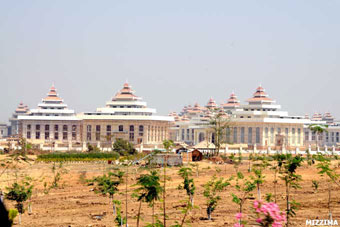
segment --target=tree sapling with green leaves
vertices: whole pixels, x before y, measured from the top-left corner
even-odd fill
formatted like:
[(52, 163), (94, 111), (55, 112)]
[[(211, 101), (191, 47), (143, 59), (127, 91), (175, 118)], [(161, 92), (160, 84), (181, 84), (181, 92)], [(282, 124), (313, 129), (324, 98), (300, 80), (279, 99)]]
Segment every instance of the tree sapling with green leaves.
[(211, 220), (211, 215), (216, 208), (218, 203), (221, 199), (221, 197), (218, 192), (222, 192), (226, 187), (230, 185), (230, 179), (228, 180), (224, 180), (224, 178), (221, 178), (217, 179), (216, 176), (212, 176), (214, 177), (208, 182), (204, 185), (204, 191), (203, 195), (207, 198), (207, 212), (208, 220)]

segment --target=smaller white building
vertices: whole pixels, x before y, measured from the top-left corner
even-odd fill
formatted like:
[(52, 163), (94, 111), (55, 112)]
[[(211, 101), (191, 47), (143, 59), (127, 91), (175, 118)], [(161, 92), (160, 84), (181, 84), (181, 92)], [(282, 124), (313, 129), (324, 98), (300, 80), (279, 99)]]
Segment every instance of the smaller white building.
[(0, 138), (3, 138), (8, 136), (8, 128), (7, 124), (4, 123), (0, 123)]
[(74, 110), (68, 109), (67, 105), (58, 95), (54, 86), (52, 86), (46, 97), (38, 105), (38, 109), (31, 109), (28, 115), (24, 115), (18, 116), (20, 136), (21, 136), (34, 144), (39, 144), (43, 147), (44, 146), (57, 148), (59, 143), (61, 147), (68, 147), (72, 150), (72, 144), (79, 143), (81, 139), (80, 119), (77, 118)]

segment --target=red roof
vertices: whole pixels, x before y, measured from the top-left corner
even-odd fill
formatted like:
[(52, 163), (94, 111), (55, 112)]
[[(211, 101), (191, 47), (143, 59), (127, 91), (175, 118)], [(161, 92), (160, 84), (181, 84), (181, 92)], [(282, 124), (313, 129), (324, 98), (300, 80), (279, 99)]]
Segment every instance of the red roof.
[(208, 108), (218, 107), (217, 106), (217, 105), (214, 99), (212, 98), (210, 98), (206, 106)]
[(62, 102), (63, 100), (59, 97), (58, 96), (56, 89), (54, 86), (55, 85), (52, 85), (47, 95), (48, 96), (44, 98), (43, 101), (57, 101)]
[(124, 83), (123, 87), (115, 96), (112, 100), (112, 101), (121, 100), (135, 100), (140, 99), (139, 97), (133, 94), (134, 92), (131, 88), (131, 87), (127, 82), (125, 83)]
[(227, 103), (222, 104), (221, 106), (226, 107), (236, 107), (240, 106), (240, 102), (237, 98), (237, 97), (233, 91), (232, 94), (231, 93), (229, 100), (228, 98)]
[(270, 98), (268, 98), (268, 94), (266, 93), (264, 88), (261, 86), (259, 86), (256, 90), (256, 92), (252, 95), (254, 96), (246, 101), (251, 102), (259, 102), (264, 101), (268, 102), (272, 102), (274, 101)]

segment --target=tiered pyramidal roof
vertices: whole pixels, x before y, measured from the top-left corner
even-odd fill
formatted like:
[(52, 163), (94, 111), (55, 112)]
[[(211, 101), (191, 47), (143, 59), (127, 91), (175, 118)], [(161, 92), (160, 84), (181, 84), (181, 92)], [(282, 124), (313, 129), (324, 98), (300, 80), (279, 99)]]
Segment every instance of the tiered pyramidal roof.
[(215, 108), (217, 108), (218, 107), (214, 99), (212, 98), (211, 97), (206, 105), (206, 108), (210, 109)]
[(23, 114), (27, 113), (29, 109), (28, 110), (28, 106), (23, 104), (23, 102), (20, 102), (18, 106), (15, 111), (15, 113), (19, 114)]
[(269, 98), (267, 93), (266, 93), (264, 88), (260, 85), (256, 90), (256, 92), (252, 95), (254, 96), (246, 101), (250, 104), (270, 104), (274, 102), (271, 98)]
[(112, 101), (118, 101), (135, 100), (141, 100), (141, 98), (135, 95), (134, 96), (134, 92), (129, 84), (126, 82), (125, 84), (124, 82), (123, 88), (113, 97)]
[(221, 106), (225, 108), (225, 107), (229, 108), (227, 107), (233, 107), (231, 108), (238, 107), (240, 106), (240, 102), (237, 98), (237, 97), (234, 92), (232, 92), (229, 99), (228, 99), (226, 103), (222, 104)]

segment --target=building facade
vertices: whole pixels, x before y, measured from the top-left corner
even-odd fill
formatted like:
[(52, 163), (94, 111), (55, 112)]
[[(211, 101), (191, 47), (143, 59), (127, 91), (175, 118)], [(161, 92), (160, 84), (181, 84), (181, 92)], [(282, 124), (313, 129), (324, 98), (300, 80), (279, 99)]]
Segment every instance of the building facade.
[(75, 110), (68, 109), (67, 105), (59, 96), (54, 86), (52, 86), (46, 97), (42, 99), (42, 102), (38, 104), (38, 109), (31, 109), (28, 114), (18, 116), (19, 122), (19, 136), (26, 139), (30, 142), (34, 144), (40, 145), (40, 148), (51, 149), (51, 150), (56, 149), (59, 147), (68, 147), (72, 150), (72, 146), (79, 146), (82, 137), (81, 134), (81, 120), (75, 116)]
[(224, 111), (228, 116), (230, 126), (226, 129), (224, 141), (230, 144), (247, 144), (249, 148), (255, 146), (259, 149), (266, 149), (270, 148), (275, 149), (304, 149), (304, 125), (311, 121), (302, 116), (289, 116), (287, 111), (281, 111), (281, 106), (276, 104), (267, 94), (260, 85), (256, 90), (252, 98), (248, 99), (246, 105), (241, 105), (234, 92), (231, 95), (227, 102), (218, 107), (214, 106), (214, 102), (211, 98), (205, 108), (201, 108), (197, 103), (193, 109), (187, 107), (178, 115), (172, 112), (170, 115), (175, 117), (175, 122), (171, 128), (171, 138), (177, 141), (184, 142), (188, 144), (195, 145), (203, 141), (214, 142), (215, 136), (210, 126), (211, 108), (217, 108)]
[(23, 102), (20, 102), (14, 113), (12, 115), (10, 119), (9, 118), (10, 126), (8, 132), (9, 136), (18, 136), (19, 132), (19, 121), (18, 116), (23, 116), (28, 114), (29, 112), (28, 106), (23, 104)]
[(112, 144), (115, 139), (120, 138), (128, 141), (136, 145), (142, 145), (143, 143), (144, 148), (149, 147), (158, 147), (162, 145), (163, 140), (168, 139), (169, 135), (169, 126), (173, 119), (172, 117), (166, 116), (159, 116), (155, 115), (156, 111), (155, 109), (147, 107), (147, 103), (143, 101), (141, 97), (136, 96), (130, 85), (126, 82), (120, 91), (113, 97), (111, 101), (107, 102), (105, 107), (97, 108), (96, 112), (87, 112), (77, 115), (82, 121), (83, 128), (82, 135), (83, 135), (82, 140), (89, 144), (95, 145), (99, 147), (112, 147)]
[(62, 99), (59, 96), (54, 86), (52, 86), (46, 97), (42, 100), (37, 109), (32, 109), (25, 114), (18, 116), (19, 124), (19, 137), (25, 138), (31, 143), (39, 145), (41, 149), (58, 151), (65, 150), (86, 150), (88, 145), (92, 145), (105, 150), (111, 150), (113, 142), (119, 138), (126, 140), (137, 146), (142, 146), (145, 148), (157, 148), (162, 146), (163, 140), (168, 139), (169, 133), (169, 126), (173, 118), (168, 116), (155, 116), (156, 110), (148, 107), (146, 103), (140, 97), (136, 96), (128, 83), (125, 83), (122, 89), (107, 103), (105, 107), (98, 108), (93, 112), (87, 112), (76, 114), (74, 110), (69, 109)]
[(3, 138), (7, 137), (8, 135), (8, 128), (7, 124), (3, 123), (0, 123), (0, 139)]

